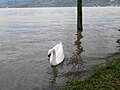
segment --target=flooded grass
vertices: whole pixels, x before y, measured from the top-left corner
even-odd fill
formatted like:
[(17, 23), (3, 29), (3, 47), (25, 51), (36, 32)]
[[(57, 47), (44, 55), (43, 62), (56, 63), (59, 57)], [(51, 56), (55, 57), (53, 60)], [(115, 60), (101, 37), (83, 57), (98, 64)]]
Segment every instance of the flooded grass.
[(109, 61), (106, 65), (99, 67), (91, 72), (90, 75), (91, 76), (86, 79), (82, 81), (76, 80), (71, 80), (66, 83), (66, 86), (64, 86), (63, 90), (119, 90), (120, 88), (120, 57), (116, 57), (118, 58), (114, 58)]

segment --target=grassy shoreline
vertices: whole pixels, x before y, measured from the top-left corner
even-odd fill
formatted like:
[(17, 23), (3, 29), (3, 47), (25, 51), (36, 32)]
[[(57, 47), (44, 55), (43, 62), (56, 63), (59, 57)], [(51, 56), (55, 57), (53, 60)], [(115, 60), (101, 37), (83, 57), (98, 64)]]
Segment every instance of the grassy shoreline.
[(82, 81), (78, 80), (72, 80), (68, 81), (64, 87), (63, 86), (63, 90), (120, 90), (120, 56), (109, 60), (108, 63), (107, 63), (103, 66), (101, 66), (96, 69), (92, 71), (91, 70), (90, 76), (86, 79)]

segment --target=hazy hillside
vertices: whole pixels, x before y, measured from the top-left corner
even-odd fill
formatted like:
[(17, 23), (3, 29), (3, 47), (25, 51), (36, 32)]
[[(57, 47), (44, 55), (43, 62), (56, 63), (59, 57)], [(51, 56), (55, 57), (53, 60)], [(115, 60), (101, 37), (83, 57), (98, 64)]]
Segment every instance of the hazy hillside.
[(83, 5), (86, 6), (120, 6), (120, 0), (83, 0)]
[[(76, 4), (77, 0), (0, 0), (0, 7), (71, 7), (76, 6)], [(83, 6), (112, 6), (110, 5), (115, 6), (120, 6), (120, 0), (83, 0)]]

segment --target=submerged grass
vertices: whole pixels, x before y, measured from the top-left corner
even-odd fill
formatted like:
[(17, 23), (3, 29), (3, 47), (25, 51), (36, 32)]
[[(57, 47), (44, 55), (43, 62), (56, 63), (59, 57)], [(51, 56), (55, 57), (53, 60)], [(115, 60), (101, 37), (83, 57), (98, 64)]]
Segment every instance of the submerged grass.
[(120, 57), (116, 57), (118, 58), (114, 58), (111, 60), (104, 66), (99, 67), (91, 72), (90, 77), (89, 77), (86, 79), (82, 81), (78, 80), (72, 80), (68, 81), (64, 87), (63, 86), (63, 90), (120, 90)]

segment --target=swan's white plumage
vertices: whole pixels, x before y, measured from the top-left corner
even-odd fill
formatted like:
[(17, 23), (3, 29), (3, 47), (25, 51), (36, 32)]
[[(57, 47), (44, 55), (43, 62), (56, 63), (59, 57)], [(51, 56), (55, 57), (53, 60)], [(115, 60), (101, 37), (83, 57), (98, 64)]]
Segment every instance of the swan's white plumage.
[(48, 55), (51, 54), (50, 59), (49, 57), (50, 64), (54, 66), (59, 64), (64, 60), (64, 56), (63, 45), (61, 41), (60, 43), (56, 45), (51, 49), (48, 51)]

